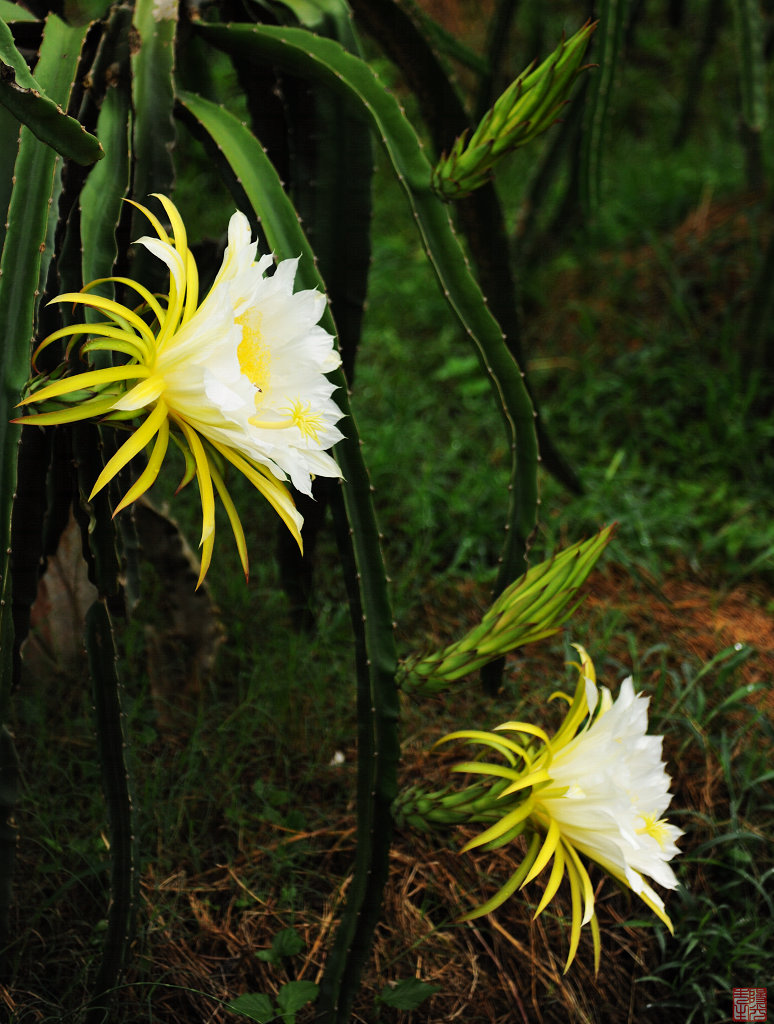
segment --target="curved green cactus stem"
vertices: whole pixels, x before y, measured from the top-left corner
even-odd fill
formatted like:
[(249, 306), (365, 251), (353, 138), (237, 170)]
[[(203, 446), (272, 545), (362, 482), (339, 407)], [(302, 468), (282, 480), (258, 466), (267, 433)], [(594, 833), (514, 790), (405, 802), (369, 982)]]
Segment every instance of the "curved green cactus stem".
[[(12, 902), (13, 888), (12, 884), (16, 845), (18, 840), (17, 829), (13, 821), (13, 816), (18, 799), (19, 779), (19, 762), (12, 736), (5, 725), (0, 725), (0, 954), (6, 949), (10, 940), (10, 910)], [(5, 958), (0, 955), (0, 980), (5, 981)]]
[(11, 533), (12, 537), (11, 568), (13, 583), (13, 685), (15, 690), (21, 685), (21, 647), (29, 633), (31, 607), (36, 598), (43, 559), (43, 545), (44, 523), (48, 510), (46, 483), (52, 454), (53, 432), (49, 429), (23, 431), (18, 451), (17, 474), (17, 490), (13, 504)]
[[(536, 416), (523, 375), (506, 344), (501, 327), (492, 316), (457, 239), (450, 216), (430, 188), (432, 171), (416, 134), (393, 97), (383, 89), (372, 69), (330, 40), (321, 39), (298, 30), (260, 26), (223, 26), (199, 25), (199, 32), (228, 51), (252, 52), (328, 85), (335, 92), (342, 93), (367, 113), (381, 139), (406, 194), (427, 253), (446, 298), (475, 347), (501, 409), (511, 441), (511, 485), (506, 537), (494, 593), (498, 593), (526, 568), (526, 554), (537, 519), (537, 443), (535, 423)], [(492, 662), (484, 668), (484, 688), (494, 693), (500, 685), (502, 661)]]
[(135, 896), (135, 872), (133, 852), (132, 813), (122, 720), (115, 647), (109, 613), (104, 600), (97, 600), (88, 610), (86, 620), (86, 644), (92, 681), (98, 749), (105, 797), (109, 812), (111, 868), (110, 884), (111, 898), (108, 910), (102, 961), (94, 983), (94, 994), (85, 1018), (85, 1024), (103, 1024), (108, 1020), (114, 991), (126, 963), (133, 927)]
[(599, 26), (595, 36), (595, 44), (598, 48), (593, 55), (599, 66), (599, 71), (594, 77), (587, 108), (581, 150), (581, 192), (587, 216), (593, 220), (600, 205), (602, 165), (605, 148), (605, 135), (608, 109), (613, 92), (629, 4), (629, 0), (601, 0)]
[[(10, 422), (28, 375), (32, 336), (41, 281), (45, 279), (51, 254), (49, 240), (52, 198), (57, 187), (59, 158), (53, 149), (42, 143), (24, 126), (15, 167), (16, 184), (9, 203), (7, 228), (0, 269), (0, 335), (3, 339), (0, 358), (0, 527), (3, 553), (9, 549), (11, 506), (16, 484), (16, 450), (21, 427)], [(51, 98), (66, 106), (72, 85), (85, 29), (73, 29), (51, 14), (47, 22), (36, 71), (37, 79)], [(7, 555), (3, 554), (0, 641), (2, 645), (0, 672), (0, 721), (6, 711), (11, 660), (10, 639), (10, 585)]]
[(742, 117), (740, 128), (746, 159), (748, 188), (758, 191), (765, 187), (765, 173), (762, 146), (762, 132), (767, 120), (767, 67), (765, 53), (766, 34), (764, 30), (759, 0), (733, 0), (740, 82)]
[[(354, 876), (320, 989), (319, 1020), (340, 1024), (349, 1019), (349, 1014), (380, 912), (382, 891), (387, 876), (392, 829), (391, 806), (397, 792), (398, 736), (398, 699), (395, 676), (397, 662), (393, 634), (393, 622), (369, 481), (348, 399), (346, 381), (341, 369), (330, 376), (340, 386), (335, 397), (345, 417), (342, 422), (343, 440), (334, 448), (345, 482), (333, 500), (334, 512), (343, 498), (348, 525), (341, 526), (341, 515), (336, 516), (343, 560), (349, 567), (353, 621), (357, 619), (356, 644), (358, 691), (358, 842)], [(181, 92), (178, 98), (216, 142), (251, 203), (269, 243), (278, 259), (302, 255), (296, 279), (302, 287), (324, 289), (312, 252), (276, 172), (259, 143), (238, 119), (193, 93)], [(331, 333), (336, 333), (330, 310), (326, 310), (320, 324)]]
[(87, 1012), (85, 1024), (103, 1024), (108, 1018), (112, 995), (127, 961), (134, 925), (136, 875), (129, 776), (126, 761), (115, 647), (109, 608), (123, 615), (123, 605), (119, 577), (120, 564), (116, 548), (116, 534), (107, 487), (90, 502), (86, 498), (103, 464), (99, 427), (80, 422), (73, 426), (73, 446), (80, 498), (74, 510), (80, 526), (91, 581), (97, 586), (98, 598), (87, 612), (85, 641), (93, 692), (97, 745), (110, 829), (110, 897), (101, 963), (94, 982), (93, 997)]
[(28, 126), (38, 139), (64, 156), (83, 164), (89, 165), (99, 160), (104, 154), (98, 140), (87, 132), (79, 122), (65, 113), (58, 101), (48, 95), (43, 85), (30, 74), (26, 61), (16, 48), (11, 31), (4, 21), (0, 20), (0, 65), (4, 72), (0, 79), (0, 101), (19, 121)]
[[(354, 0), (353, 5), (358, 18), (400, 68), (417, 99), (437, 152), (442, 152), (454, 139), (470, 127), (469, 118), (430, 41), (427, 21), (412, 4), (412, 15), (394, 0)], [(488, 182), (457, 205), (454, 212), (467, 242), (477, 275), (493, 316), (502, 329), (504, 342), (520, 367), (524, 362), (521, 342), (522, 328), (517, 299), (517, 288), (509, 257), (510, 245), (501, 206), (494, 186)], [(579, 480), (544, 428), (526, 376), (522, 375), (527, 396), (533, 407), (538, 447), (543, 466), (574, 493), (582, 490)], [(525, 567), (525, 550), (514, 522), (517, 506), (511, 501), (499, 570), (494, 588), (495, 596)], [(486, 668), (483, 683), (487, 691), (495, 693), (499, 686), (503, 665), (497, 661)], [(522, 487), (517, 477), (520, 464), (512, 458), (510, 489), (512, 495)]]
[[(134, 9), (133, 25), (140, 47), (134, 47), (131, 55), (133, 123), (132, 142), (133, 172), (132, 193), (142, 201), (151, 193), (172, 194), (174, 181), (174, 168), (172, 153), (176, 139), (176, 129), (173, 114), (174, 96), (175, 41), (177, 29), (177, 4), (150, 0), (138, 0)], [(164, 278), (164, 267), (143, 246), (137, 246), (134, 257), (132, 276), (147, 283), (155, 281), (160, 289)], [(132, 239), (145, 235), (148, 222), (138, 210), (133, 210)]]
[(501, 410), (509, 434), (512, 459), (512, 486), (508, 533), (503, 558), (505, 581), (513, 578), (526, 567), (526, 551), (537, 520), (537, 446), (534, 421), (535, 415), (520, 369), (505, 344), (501, 328), (494, 319), (468, 265), (444, 204), (433, 195), (430, 188), (431, 168), (416, 135), (393, 96), (386, 92), (371, 68), (333, 42), (296, 29), (246, 25), (217, 26), (201, 24), (197, 29), (209, 40), (224, 49), (251, 52), (299, 74), (320, 81), (355, 104), (369, 118), (380, 137), (409, 202), (417, 227), (446, 299), (474, 345)]
[[(6, 718), (13, 674), (13, 655), (12, 592), (9, 567), (11, 513), (17, 478), (17, 450), (20, 427), (10, 422), (29, 371), (30, 349), (41, 279), (45, 279), (50, 253), (46, 246), (59, 157), (26, 127), (22, 129), (15, 167), (16, 184), (10, 197), (0, 273), (0, 336), (4, 340), (0, 352), (0, 540), (2, 544), (0, 594), (0, 723)], [(36, 71), (37, 79), (50, 98), (66, 107), (71, 90), (85, 29), (73, 29), (51, 14), (48, 19)], [(0, 892), (9, 895), (13, 868), (13, 850), (7, 835), (0, 866)], [(0, 788), (8, 795), (12, 795), (15, 761), (9, 753), (10, 735), (5, 739), (6, 755), (0, 765)]]
[[(282, 81), (282, 94), (289, 127), (289, 167), (286, 175), (292, 200), (314, 252), (336, 322), (339, 349), (346, 378), (351, 386), (360, 337), (370, 264), (371, 182), (375, 160), (369, 127), (329, 93), (294, 77), (285, 76)], [(297, 497), (299, 508), (304, 517), (304, 552), (302, 556), (289, 531), (280, 529), (277, 552), (283, 586), (289, 597), (296, 624), (307, 629), (314, 627), (313, 598), (315, 544), (326, 515), (332, 488), (338, 486), (329, 479), (319, 478), (314, 483), (313, 498)], [(318, 14), (314, 25), (306, 26), (337, 40), (349, 51), (360, 55), (360, 44), (352, 26), (351, 15), (343, 0), (326, 0), (309, 15)], [(249, 62), (254, 77), (254, 62)]]
[(0, 151), (0, 252), (2, 251), (5, 235), (7, 217), (14, 180), (14, 167), (18, 150), (19, 135), (21, 126), (17, 119), (8, 111), (4, 108), (0, 108), (0, 137), (3, 141)]
[[(352, 0), (357, 18), (397, 65), (417, 98), (422, 116), (428, 127), (436, 151), (440, 153), (471, 125), (463, 105), (435, 52), (418, 25), (426, 29), (426, 19), (417, 15), (417, 22), (393, 0)], [(454, 211), (460, 228), (465, 237), (483, 293), (487, 296), (491, 312), (505, 333), (506, 344), (520, 367), (525, 363), (521, 345), (522, 327), (517, 295), (517, 284), (509, 258), (510, 242), (502, 209), (494, 186), (490, 182), (459, 203)], [(525, 376), (524, 382), (536, 413), (535, 423), (542, 466), (570, 491), (581, 494), (581, 482), (546, 430)], [(508, 564), (506, 545), (502, 574), (503, 586), (512, 576), (508, 572), (516, 567)]]
[(687, 140), (692, 126), (699, 123), (696, 117), (697, 108), (701, 94), (702, 81), (712, 53), (717, 42), (726, 5), (725, 0), (709, 0), (703, 14), (703, 27), (698, 45), (682, 78), (682, 98), (678, 120), (672, 139), (671, 148), (676, 149), (683, 146)]
[[(92, 70), (103, 78), (104, 94), (98, 115), (96, 133), (105, 149), (106, 157), (92, 169), (81, 191), (79, 200), (81, 221), (82, 259), (82, 276), (85, 283), (108, 277), (113, 273), (118, 251), (116, 228), (123, 211), (123, 199), (129, 190), (130, 95), (127, 87), (129, 70), (129, 29), (132, 11), (124, 7), (118, 7), (112, 12), (106, 32), (110, 42), (109, 56)], [(114, 298), (113, 283), (102, 286), (101, 294)], [(98, 318), (98, 314), (87, 307), (84, 312), (87, 320)], [(92, 360), (97, 367), (102, 353), (92, 353)]]

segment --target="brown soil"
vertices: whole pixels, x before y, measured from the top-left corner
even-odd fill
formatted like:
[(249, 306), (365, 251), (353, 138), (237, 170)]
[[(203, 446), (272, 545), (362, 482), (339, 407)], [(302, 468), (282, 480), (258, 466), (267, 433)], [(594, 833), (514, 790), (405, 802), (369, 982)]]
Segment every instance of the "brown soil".
[(755, 648), (755, 653), (740, 669), (742, 680), (751, 685), (764, 687), (759, 696), (770, 710), (774, 710), (774, 616), (771, 611), (774, 595), (762, 584), (751, 583), (737, 586), (727, 592), (722, 592), (692, 577), (688, 572), (666, 578), (655, 591), (649, 592), (619, 570), (612, 569), (594, 578), (586, 602), (588, 616), (612, 607), (620, 609), (642, 648), (651, 643), (666, 642), (674, 651), (674, 658), (689, 654), (699, 663), (706, 663), (726, 648), (739, 644)]

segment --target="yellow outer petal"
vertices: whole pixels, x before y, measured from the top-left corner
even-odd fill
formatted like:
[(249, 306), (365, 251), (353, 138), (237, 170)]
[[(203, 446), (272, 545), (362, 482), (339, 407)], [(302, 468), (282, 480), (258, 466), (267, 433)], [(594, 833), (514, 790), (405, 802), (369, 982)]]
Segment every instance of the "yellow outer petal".
[(555, 894), (560, 884), (565, 872), (565, 857), (563, 849), (563, 844), (561, 842), (557, 845), (554, 855), (554, 861), (546, 888), (533, 917), (537, 918), (549, 903)]
[(150, 222), (159, 237), (162, 241), (169, 242), (169, 237), (167, 233), (156, 216), (145, 206), (131, 199), (126, 198), (125, 201), (141, 211)]
[(146, 446), (159, 431), (166, 418), (167, 412), (165, 404), (160, 403), (110, 459), (101, 472), (89, 496), (89, 501), (134, 457)]
[(636, 894), (665, 924), (668, 928), (670, 933), (674, 935), (674, 927), (670, 918), (666, 913), (664, 909), (657, 904), (645, 893), (641, 892)]
[(559, 750), (573, 739), (579, 727), (588, 714), (588, 707), (586, 699), (585, 674), (581, 669), (573, 700), (566, 717), (561, 726), (552, 739), (552, 745), (555, 750)]
[(83, 287), (83, 292), (86, 293), (92, 288), (100, 284), (111, 282), (119, 283), (131, 288), (135, 291), (143, 298), (158, 320), (162, 318), (163, 312), (156, 298), (146, 287), (130, 278), (118, 276), (114, 277), (103, 278), (92, 281)]
[(571, 911), (572, 915), (570, 944), (568, 955), (563, 974), (567, 973), (573, 961), (577, 951), (581, 929), (581, 910), (580, 887), (576, 871), (575, 865), (568, 861), (566, 866), (571, 892)]
[(163, 410), (163, 419), (160, 425), (153, 451), (146, 467), (135, 482), (126, 493), (115, 509), (114, 516), (142, 495), (155, 482), (161, 467), (168, 446), (169, 430), (168, 411), (164, 403), (160, 402), (154, 411)]
[(214, 545), (214, 538), (215, 536), (214, 531), (202, 542), (201, 549), (200, 571), (196, 586), (197, 591), (202, 584), (210, 566)]
[(105, 415), (114, 408), (115, 396), (101, 399), (93, 399), (59, 410), (43, 413), (34, 413), (12, 419), (10, 422), (25, 425), (35, 425), (40, 426), (57, 425)]
[[(232, 449), (214, 441), (209, 441), (213, 446), (225, 459), (233, 464), (249, 480), (270, 503), (287, 527), (303, 553), (303, 543), (299, 527), (303, 521), (295, 509), (295, 505), (287, 488), (269, 472), (254, 466)], [(302, 520), (300, 525), (296, 520)]]
[(469, 774), (482, 774), (501, 778), (505, 780), (509, 779), (513, 781), (521, 780), (523, 772), (513, 768), (509, 768), (505, 766), (488, 762), (482, 762), (475, 761), (471, 762), (462, 762), (453, 766), (451, 771)]
[(482, 730), (457, 730), (442, 737), (432, 746), (436, 746), (457, 739), (463, 739), (482, 743), (499, 751), (504, 755), (512, 766), (516, 763), (516, 758), (511, 755), (515, 754), (524, 759), (525, 752), (523, 747), (507, 737), (498, 735)]
[(187, 322), (193, 316), (197, 309), (198, 305), (198, 270), (192, 253), (187, 249), (186, 256), (186, 291), (185, 306), (182, 319), (183, 323)]
[(537, 737), (547, 744), (549, 743), (549, 738), (546, 732), (540, 728), (529, 723), (514, 721), (510, 721), (494, 727), (496, 732), (505, 731), (511, 731), (533, 735)]
[(183, 256), (174, 248), (151, 238), (144, 238), (143, 241), (148, 251), (165, 263), (170, 274), (168, 303), (155, 340), (155, 347), (157, 354), (175, 334), (178, 329), (183, 311), (186, 288), (186, 264)]
[(182, 219), (175, 205), (169, 198), (162, 194), (158, 193), (151, 194), (159, 200), (164, 207), (172, 227), (175, 247), (183, 255), (188, 252), (186, 230)]
[(498, 908), (506, 899), (522, 885), (523, 879), (535, 858), (539, 837), (534, 835), (526, 855), (519, 868), (496, 894), (482, 905), (467, 913), (458, 919), (460, 922), (474, 919), (487, 914)]
[(561, 839), (561, 833), (558, 823), (552, 818), (541, 850), (524, 882), (525, 885), (532, 880), (540, 873), (550, 860), (559, 844)]
[(147, 354), (137, 342), (141, 340), (136, 337), (117, 330), (114, 335), (110, 336), (104, 331), (98, 335), (92, 337), (82, 345), (80, 352), (82, 357), (91, 352), (96, 351), (121, 352), (136, 362), (145, 363)]
[(492, 826), (471, 840), (462, 848), (463, 852), (476, 848), (498, 838), (515, 825), (524, 820), (530, 815), (534, 805), (533, 797), (529, 797), (515, 810), (507, 814)]
[(163, 377), (149, 371), (149, 375), (137, 385), (132, 388), (117, 400), (115, 408), (119, 410), (132, 412), (145, 408), (155, 402), (163, 393), (166, 385)]
[(195, 309), (195, 304), (198, 298), (198, 273), (196, 277), (193, 298), (194, 306), (191, 310), (189, 299), (191, 290), (188, 273), (192, 263), (195, 271), (195, 265), (187, 246), (187, 235), (183, 221), (175, 205), (165, 195), (154, 193), (154, 197), (162, 203), (172, 226), (175, 248), (179, 257), (181, 273), (179, 282), (176, 273), (171, 272), (170, 283), (169, 304), (165, 318), (160, 322), (161, 326), (157, 340), (157, 348), (160, 349), (174, 333), (187, 312), (192, 316)]
[(64, 338), (71, 338), (66, 350), (68, 355), (75, 342), (75, 338), (80, 335), (90, 335), (94, 338), (98, 337), (115, 339), (124, 346), (130, 346), (138, 362), (145, 362), (148, 355), (147, 342), (134, 332), (130, 332), (123, 328), (116, 326), (114, 322), (74, 324), (55, 331), (42, 340), (35, 349), (31, 360), (33, 368), (35, 368), (38, 356), (42, 350), (55, 341)]
[(585, 904), (585, 908), (582, 923), (584, 925), (590, 921), (594, 912), (594, 897), (593, 888), (587, 871), (574, 847), (570, 843), (566, 843), (566, 848), (577, 870), (578, 877), (582, 884)]
[(507, 796), (524, 789), (544, 782), (548, 782), (552, 779), (546, 769), (541, 768), (530, 773), (526, 773), (518, 780), (508, 787), (500, 794), (500, 798)]
[(110, 367), (65, 377), (35, 392), (19, 402), (17, 407), (40, 402), (75, 391), (101, 386), (105, 384), (138, 379), (147, 378), (150, 372), (147, 367), (136, 365), (125, 365), (116, 367)]
[(196, 464), (190, 449), (173, 434), (172, 438), (180, 450), (185, 462), (184, 473), (175, 491), (175, 496), (179, 493), (194, 479), (196, 472)]
[(598, 920), (596, 914), (593, 914), (590, 923), (592, 933), (594, 953), (594, 966), (595, 976), (599, 972), (601, 952), (601, 945), (600, 930)]
[[(657, 903), (644, 891), (642, 892), (636, 892), (635, 895), (645, 903), (665, 924), (669, 928), (670, 933), (674, 934), (674, 927), (669, 917), (662, 906)], [(631, 885), (622, 872), (614, 870), (609, 865), (603, 865), (607, 872), (624, 886), (631, 889)]]
[(583, 646), (574, 642), (572, 645), (579, 653), (581, 660), (580, 669), (584, 676), (588, 678), (596, 685), (596, 675), (593, 663)]
[(249, 579), (249, 566), (246, 541), (244, 531), (235, 505), (220, 474), (210, 461), (210, 471), (216, 488), (226, 511), (230, 522), (236, 543), (239, 556), (246, 580)]
[(573, 698), (568, 694), (563, 691), (554, 691), (549, 695), (548, 700), (550, 702), (556, 699), (564, 700), (570, 707), (573, 702)]
[[(194, 457), (202, 504), (202, 534), (199, 546), (204, 546), (214, 534), (215, 527), (214, 500), (213, 486), (209, 463), (202, 441), (197, 432), (183, 419), (175, 416), (177, 422)], [(202, 556), (202, 564), (206, 553), (211, 554), (213, 545), (209, 544), (209, 553), (205, 547)]]
[(80, 293), (64, 293), (56, 297), (52, 302), (65, 302), (70, 301), (97, 309), (110, 315), (118, 322), (126, 321), (148, 342), (151, 352), (155, 347), (155, 338), (151, 329), (136, 313), (114, 300), (99, 296), (93, 296)]

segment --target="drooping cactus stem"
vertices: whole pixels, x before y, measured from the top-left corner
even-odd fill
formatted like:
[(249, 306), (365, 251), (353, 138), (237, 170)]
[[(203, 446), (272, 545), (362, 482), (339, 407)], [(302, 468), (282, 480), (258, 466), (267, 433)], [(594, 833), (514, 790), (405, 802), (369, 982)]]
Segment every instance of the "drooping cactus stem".
[(115, 647), (110, 617), (105, 602), (99, 599), (89, 609), (86, 620), (86, 644), (92, 681), (98, 749), (104, 793), (109, 814), (111, 863), (110, 876), (110, 899), (101, 965), (94, 983), (94, 993), (86, 1018), (86, 1024), (102, 1024), (108, 1017), (115, 987), (125, 966), (133, 929), (135, 891), (135, 870), (133, 852), (132, 810), (126, 761)]
[[(393, 636), (393, 620), (372, 500), (371, 487), (347, 393), (347, 383), (341, 370), (330, 375), (339, 388), (336, 399), (344, 415), (342, 426), (345, 437), (335, 448), (345, 482), (333, 499), (342, 559), (348, 572), (353, 620), (357, 620), (356, 643), (358, 690), (358, 845), (354, 876), (321, 986), (317, 1018), (327, 1024), (344, 1024), (349, 1015), (380, 911), (382, 891), (387, 874), (392, 827), (391, 806), (397, 792), (398, 736), (398, 699), (395, 676), (397, 662)], [(237, 119), (191, 93), (180, 93), (180, 99), (219, 146), (250, 201), (277, 259), (302, 253), (297, 278), (302, 286), (323, 288), (308, 242), (274, 169), (259, 143)], [(329, 309), (320, 322), (329, 331), (335, 330)]]

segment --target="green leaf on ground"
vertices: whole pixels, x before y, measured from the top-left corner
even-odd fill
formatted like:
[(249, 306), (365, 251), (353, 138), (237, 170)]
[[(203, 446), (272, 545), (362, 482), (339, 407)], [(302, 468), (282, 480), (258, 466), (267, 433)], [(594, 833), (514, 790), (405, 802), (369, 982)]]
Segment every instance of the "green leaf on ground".
[(227, 1003), (228, 1009), (260, 1024), (267, 1024), (275, 1018), (276, 1014), (271, 1000), (267, 995), (250, 993), (242, 995)]
[(393, 985), (388, 985), (383, 988), (378, 997), (379, 1002), (399, 1010), (411, 1012), (416, 1009), (427, 999), (440, 990), (440, 986), (424, 982), (417, 978), (408, 978), (400, 981)]

